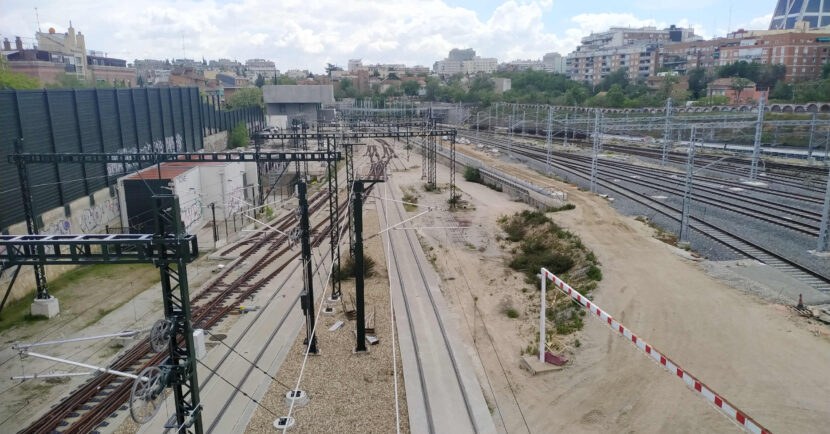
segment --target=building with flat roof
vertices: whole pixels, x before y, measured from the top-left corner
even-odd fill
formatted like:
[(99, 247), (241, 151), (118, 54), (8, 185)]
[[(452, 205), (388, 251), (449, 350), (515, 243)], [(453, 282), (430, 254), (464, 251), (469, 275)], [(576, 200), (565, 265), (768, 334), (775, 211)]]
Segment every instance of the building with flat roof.
[(332, 85), (267, 85), (262, 88), (264, 102), (266, 106), (266, 118), (269, 126), (276, 126), (284, 129), (292, 124), (294, 120), (306, 121), (310, 126), (316, 125), (317, 111), (325, 104), (331, 104), (335, 102)]
[(121, 84), (130, 87), (136, 82), (136, 70), (129, 66), (125, 60), (109, 57), (104, 53), (86, 50), (84, 35), (80, 32), (76, 33), (71, 24), (66, 33), (57, 33), (53, 27), (47, 32), (36, 32), (36, 45), (25, 47), (20, 37), (16, 37), (14, 48), (8, 39), (4, 39), (2, 54), (8, 61), (8, 65), (12, 72), (25, 74), (38, 79), (44, 83), (55, 82), (60, 74), (71, 75), (88, 82), (99, 81), (115, 84)]
[(612, 28), (605, 32), (591, 34), (583, 38), (576, 50), (569, 54), (566, 63), (566, 74), (570, 79), (596, 84), (609, 74), (620, 69), (626, 70), (629, 80), (636, 81), (655, 74), (658, 68), (658, 48), (669, 43), (691, 41), (699, 39), (691, 28), (679, 28), (673, 25), (665, 29), (658, 29), (654, 27), (630, 28)]
[(474, 75), (480, 73), (491, 73), (497, 71), (498, 67), (498, 60), (495, 58), (484, 58), (477, 56), (473, 48), (461, 49), (451, 49), (447, 58), (435, 62), (433, 66), (433, 71), (437, 74), (443, 77), (450, 76), (457, 74)]

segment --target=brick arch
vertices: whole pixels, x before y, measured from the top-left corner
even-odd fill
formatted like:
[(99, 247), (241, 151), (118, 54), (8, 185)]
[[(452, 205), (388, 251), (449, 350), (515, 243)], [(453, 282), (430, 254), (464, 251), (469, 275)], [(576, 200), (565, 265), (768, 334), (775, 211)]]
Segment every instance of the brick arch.
[(819, 107), (819, 112), (824, 113), (830, 113), (830, 104), (822, 104), (820, 108)]
[(806, 111), (812, 113), (816, 113), (818, 112), (818, 108), (817, 104), (813, 103), (806, 105)]
[(798, 113), (802, 113), (806, 112), (806, 110), (805, 106), (801, 105), (796, 105), (798, 106), (795, 106), (794, 112)]
[(787, 113), (792, 113), (793, 111), (793, 106), (791, 105), (786, 105), (782, 107), (782, 112)]

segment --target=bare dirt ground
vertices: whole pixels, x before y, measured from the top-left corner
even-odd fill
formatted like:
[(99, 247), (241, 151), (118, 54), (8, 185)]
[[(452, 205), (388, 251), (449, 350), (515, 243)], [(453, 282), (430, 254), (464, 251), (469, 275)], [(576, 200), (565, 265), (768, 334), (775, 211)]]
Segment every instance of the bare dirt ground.
[[(674, 254), (676, 249), (653, 238), (653, 230), (632, 218), (618, 215), (603, 199), (514, 164), (502, 163), (465, 145), (458, 148), (506, 172), (545, 187), (566, 191), (577, 209), (550, 215), (556, 223), (579, 235), (600, 260), (604, 278), (592, 297), (602, 308), (773, 432), (823, 432), (830, 421), (830, 378), (823, 373), (830, 362), (830, 340), (812, 324), (790, 314), (784, 306), (769, 303), (708, 276), (702, 265)], [(519, 354), (536, 332), (538, 296), (517, 274), (503, 267), (507, 253), (497, 247), (497, 216), (527, 208), (483, 186), (466, 182), (458, 175), (459, 185), (476, 211), (453, 213), (454, 217), (468, 220), (472, 229), (462, 238), (432, 230), (420, 231), (426, 243), (434, 248), (435, 263), (444, 281), (442, 287), (469, 345), (468, 352), (484, 366), (478, 374), (497, 424), (507, 432), (726, 432), (736, 429), (732, 421), (602, 323), (586, 316), (584, 329), (576, 335), (582, 346), (568, 350), (572, 363), (564, 370), (532, 378), (518, 367)], [(425, 227), (449, 222), (450, 216), (433, 212), (422, 222)], [(504, 303), (511, 303), (521, 313), (518, 319), (509, 319), (503, 312)], [(431, 193), (420, 192), (419, 204), (430, 204)], [(420, 171), (412, 171), (409, 180), (419, 186)], [(448, 177), (446, 168), (439, 165), (439, 182)]]
[[(371, 198), (364, 207), (364, 253), (376, 261), (376, 274), (365, 281), (365, 292), (367, 324), (369, 316), (374, 316), (375, 335), (380, 341), (375, 345), (368, 345), (369, 353), (353, 354), (355, 346), (355, 321), (346, 320), (340, 301), (331, 304), (335, 309), (335, 315), (321, 315), (317, 326), (318, 344), (322, 355), (314, 356), (310, 355), (306, 364), (300, 389), (306, 391), (310, 399), (306, 406), (294, 408), (292, 415), (297, 421), (291, 432), (319, 433), (326, 432), (361, 432), (388, 433), (396, 431), (395, 396), (397, 392), (400, 414), (400, 431), (410, 433), (400, 353), (396, 341), (397, 389), (395, 389), (392, 350), (392, 326), (390, 314), (389, 285), (385, 256), (381, 236), (368, 238), (381, 230)], [(304, 326), (282, 364), (276, 377), (279, 382), (272, 382), (262, 402), (263, 406), (282, 416), (288, 415), (288, 408), (284, 402), (285, 393), (296, 384), (306, 347), (303, 342), (307, 333)], [(256, 411), (246, 431), (250, 433), (273, 432), (274, 415), (260, 407)], [(342, 290), (347, 302), (354, 298), (354, 278), (342, 282)], [(328, 330), (336, 321), (343, 321), (345, 326), (335, 331)], [(322, 288), (315, 288), (318, 297)], [(341, 250), (347, 256), (348, 247)]]

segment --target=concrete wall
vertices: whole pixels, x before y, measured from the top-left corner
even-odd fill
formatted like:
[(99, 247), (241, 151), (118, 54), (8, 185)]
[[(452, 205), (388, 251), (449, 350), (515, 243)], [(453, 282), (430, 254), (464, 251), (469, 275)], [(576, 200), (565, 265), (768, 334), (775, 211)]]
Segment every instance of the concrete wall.
[[(121, 208), (118, 197), (111, 197), (109, 188), (97, 190), (92, 195), (94, 205), (89, 197), (79, 198), (69, 203), (69, 215), (67, 216), (63, 207), (53, 209), (42, 214), (43, 227), (39, 229), (40, 234), (51, 234), (55, 235), (70, 234), (87, 234), (104, 233), (107, 227), (120, 227)], [(9, 301), (20, 299), (35, 288), (34, 274), (30, 266), (22, 267), (9, 297)], [(47, 282), (56, 278), (66, 271), (76, 266), (45, 266)], [(4, 292), (7, 287), (14, 269), (9, 269), (0, 275), (0, 287)], [(11, 226), (9, 230), (10, 234), (28, 234), (25, 221)]]
[(180, 175), (176, 176), (173, 180), (173, 191), (178, 196), (179, 200), (181, 216), (186, 231), (191, 234), (196, 234), (206, 221), (205, 216), (205, 210), (203, 206), (200, 167), (194, 167), (194, 168)]
[(204, 152), (219, 152), (223, 150), (227, 149), (228, 135), (227, 131), (222, 131), (217, 133), (206, 136), (203, 138), (204, 144)]

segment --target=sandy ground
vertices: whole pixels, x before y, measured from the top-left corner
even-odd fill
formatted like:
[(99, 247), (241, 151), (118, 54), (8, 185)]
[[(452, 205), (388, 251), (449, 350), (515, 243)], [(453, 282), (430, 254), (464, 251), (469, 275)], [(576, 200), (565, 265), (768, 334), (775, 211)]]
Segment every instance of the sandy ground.
[[(366, 314), (368, 319), (374, 313), (375, 336), (379, 339), (379, 344), (368, 346), (369, 353), (355, 354), (355, 321), (346, 320), (341, 302), (331, 303), (336, 315), (321, 315), (318, 324), (318, 344), (322, 355), (308, 357), (300, 389), (308, 393), (310, 400), (306, 406), (295, 408), (292, 415), (297, 421), (291, 432), (360, 432), (387, 433), (396, 431), (395, 396), (397, 392), (401, 432), (410, 432), (400, 354), (396, 344), (397, 386), (395, 390), (392, 350), (392, 325), (390, 315), (389, 284), (385, 257), (381, 237), (373, 237), (364, 243), (365, 254), (376, 261), (376, 274), (365, 281)], [(262, 402), (263, 406), (284, 417), (289, 411), (284, 402), (284, 395), (289, 389), (282, 384), (293, 387), (296, 383), (305, 351), (304, 341), (306, 333), (304, 326), (275, 377), (279, 382), (272, 382)], [(273, 424), (275, 417), (267, 410), (259, 407), (245, 432), (254, 433), (274, 431)], [(374, 199), (370, 199), (364, 207), (364, 239), (380, 231)], [(347, 302), (354, 296), (354, 279), (342, 282), (342, 290)], [(345, 326), (335, 331), (328, 330), (336, 321), (343, 321)], [(347, 255), (347, 247), (341, 251)]]
[[(602, 199), (513, 164), (499, 163), (475, 151), (476, 156), (509, 173), (546, 187), (566, 191), (577, 209), (551, 215), (557, 223), (578, 234), (601, 261), (604, 278), (593, 297), (602, 308), (773, 432), (824, 432), (830, 419), (830, 378), (822, 373), (830, 362), (830, 341), (815, 325), (793, 315), (783, 306), (769, 303), (709, 276), (702, 265), (674, 254), (676, 249), (654, 239), (651, 229), (631, 218), (620, 216)], [(456, 314), (473, 356), (478, 355), (484, 369), (479, 374), (489, 403), (494, 404), (494, 421), (508, 432), (723, 432), (737, 429), (734, 424), (701, 397), (599, 321), (586, 317), (584, 330), (577, 335), (582, 345), (571, 354), (572, 363), (564, 370), (532, 378), (518, 367), (519, 354), (535, 333), (538, 319), (530, 314), (539, 297), (519, 277), (501, 267), (503, 255), (494, 239), (497, 217), (523, 207), (484, 187), (463, 181), (459, 175), (459, 185), (477, 210), (454, 215), (470, 220), (473, 229), (456, 241), (451, 234), (422, 230), (426, 242), (435, 248), (436, 263), (445, 283), (442, 287)], [(521, 310), (519, 319), (508, 319), (501, 311), (505, 303), (512, 303)], [(435, 215), (424, 226), (449, 218)], [(439, 165), (439, 182), (447, 177), (445, 168)], [(426, 203), (430, 193), (421, 193), (421, 203)], [(471, 153), (469, 147), (459, 146), (462, 151)]]

